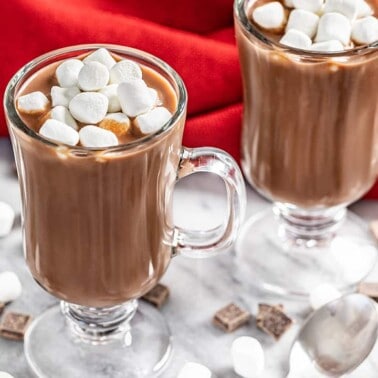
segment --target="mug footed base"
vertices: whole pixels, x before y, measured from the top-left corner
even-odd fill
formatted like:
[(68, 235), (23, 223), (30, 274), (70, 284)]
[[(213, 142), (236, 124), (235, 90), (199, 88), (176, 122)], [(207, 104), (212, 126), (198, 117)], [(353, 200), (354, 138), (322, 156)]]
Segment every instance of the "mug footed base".
[(25, 336), (25, 354), (31, 370), (40, 378), (88, 378), (155, 377), (160, 375), (166, 366), (172, 351), (170, 331), (161, 313), (149, 304), (139, 303), (138, 309), (130, 322), (130, 327), (121, 334), (105, 343), (96, 344), (84, 341), (73, 332), (61, 311), (61, 306), (54, 306), (35, 319), (29, 328)]
[(357, 285), (370, 273), (376, 263), (376, 242), (373, 238), (367, 224), (354, 214), (348, 212), (333, 236), (324, 239), (303, 241), (280, 234), (282, 219), (270, 209), (251, 218), (244, 224), (236, 244), (235, 269), (236, 278), (246, 286), (252, 286), (275, 294), (306, 299), (312, 290), (322, 284), (327, 283), (334, 286), (344, 293), (355, 290)]

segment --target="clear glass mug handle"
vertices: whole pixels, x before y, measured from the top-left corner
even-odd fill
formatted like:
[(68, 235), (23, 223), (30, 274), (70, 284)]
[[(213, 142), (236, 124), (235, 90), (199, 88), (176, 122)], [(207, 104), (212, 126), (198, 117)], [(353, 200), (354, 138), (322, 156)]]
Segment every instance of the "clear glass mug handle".
[(174, 255), (181, 254), (191, 257), (207, 257), (227, 248), (234, 242), (245, 213), (246, 197), (245, 186), (242, 174), (235, 160), (228, 153), (216, 148), (205, 147), (196, 149), (183, 148), (181, 154), (180, 164), (178, 169), (177, 180), (195, 173), (202, 172), (215, 174), (222, 178), (225, 184), (227, 195), (227, 214), (226, 221), (220, 225), (210, 230), (199, 231), (187, 230), (179, 227), (175, 227), (174, 234)]

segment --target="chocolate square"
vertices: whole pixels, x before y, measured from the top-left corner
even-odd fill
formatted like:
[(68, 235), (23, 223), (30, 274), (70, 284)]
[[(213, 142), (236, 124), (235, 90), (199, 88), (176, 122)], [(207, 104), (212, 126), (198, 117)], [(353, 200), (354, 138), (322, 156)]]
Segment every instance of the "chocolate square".
[(258, 313), (256, 319), (256, 323), (258, 328), (259, 328), (268, 334), (272, 336), (277, 340), (289, 329), (293, 322), (283, 311), (283, 305), (277, 305), (273, 306), (268, 304), (259, 304)]
[(249, 322), (251, 315), (250, 313), (233, 303), (229, 304), (216, 312), (213, 318), (213, 324), (217, 326), (223, 330), (227, 332), (231, 332), (235, 330), (245, 324)]
[(4, 315), (2, 320), (0, 324), (0, 336), (8, 339), (15, 340), (23, 340), (26, 331), (31, 321), (31, 316), (24, 314), (13, 312), (9, 312)]
[(159, 283), (141, 298), (143, 299), (159, 308), (165, 303), (169, 296), (169, 288), (164, 285), (160, 283)]

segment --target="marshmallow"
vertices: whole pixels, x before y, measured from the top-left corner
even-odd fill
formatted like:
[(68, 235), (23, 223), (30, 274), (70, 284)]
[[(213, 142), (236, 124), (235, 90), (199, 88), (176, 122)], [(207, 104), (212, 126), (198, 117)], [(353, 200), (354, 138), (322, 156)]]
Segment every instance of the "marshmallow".
[(359, 11), (359, 1), (355, 0), (326, 0), (326, 2), (324, 8), (324, 13), (329, 13), (331, 12), (340, 13), (347, 17), (348, 19), (353, 20), (355, 19)]
[(121, 105), (122, 111), (130, 117), (134, 117), (146, 112), (150, 110), (154, 105), (154, 100), (151, 95), (149, 89), (144, 81), (140, 79), (136, 79), (134, 80), (128, 81), (120, 83), (117, 91), (119, 100)]
[(78, 82), (78, 76), (80, 71), (84, 65), (82, 61), (78, 59), (68, 59), (59, 65), (56, 70), (56, 77), (60, 86), (63, 87), (70, 87), (77, 86)]
[(130, 127), (130, 119), (124, 113), (118, 112), (116, 113), (110, 113), (106, 115), (104, 119), (100, 122), (99, 127), (111, 131), (118, 136), (120, 136), (125, 135), (128, 131)]
[(317, 42), (322, 42), (332, 40), (339, 40), (344, 46), (348, 45), (350, 41), (351, 29), (351, 25), (350, 20), (343, 15), (336, 13), (327, 13), (320, 17), (317, 34), (315, 40)]
[(79, 140), (79, 136), (78, 132), (71, 127), (60, 121), (53, 119), (47, 119), (43, 124), (39, 131), (40, 134), (46, 138), (59, 142), (70, 145), (76, 145)]
[(309, 299), (310, 304), (313, 309), (316, 310), (328, 303), (340, 297), (341, 293), (333, 286), (329, 284), (325, 283), (318, 286), (310, 292)]
[(15, 215), (15, 213), (12, 207), (8, 204), (4, 202), (0, 201), (0, 237), (3, 237), (7, 235), (11, 232), (13, 226)]
[(231, 347), (231, 355), (234, 369), (235, 373), (242, 377), (247, 378), (256, 378), (261, 377), (264, 370), (265, 361), (263, 348), (258, 340), (252, 337), (242, 336), (234, 340)]
[(354, 22), (352, 28), (352, 32), (351, 36), (353, 41), (357, 44), (361, 45), (368, 44), (378, 41), (378, 19), (372, 16), (368, 16), (368, 17), (360, 19)]
[(205, 366), (201, 364), (192, 362), (186, 362), (185, 364), (180, 371), (177, 377), (178, 378), (211, 378), (211, 371)]
[(17, 106), (18, 110), (22, 113), (29, 114), (37, 114), (42, 113), (47, 110), (48, 104), (49, 106), (49, 101), (47, 97), (40, 91), (36, 91), (19, 97), (17, 101)]
[(142, 134), (149, 134), (153, 133), (157, 131), (168, 122), (172, 115), (166, 108), (162, 107), (157, 107), (146, 113), (141, 115), (137, 116), (135, 122), (136, 125), (139, 129)]
[(302, 49), (309, 49), (311, 46), (312, 42), (310, 38), (304, 33), (300, 31), (293, 29), (291, 29), (287, 31), (285, 35), (281, 38), (280, 43), (287, 46)]
[(163, 104), (162, 103), (158, 96), (158, 92), (154, 89), (153, 88), (149, 88), (149, 91), (151, 96), (153, 100), (153, 102), (155, 106), (159, 106)]
[(50, 114), (50, 118), (62, 122), (76, 130), (78, 130), (78, 126), (77, 123), (67, 108), (63, 106), (56, 106), (51, 110)]
[(13, 376), (6, 372), (0, 372), (0, 378), (14, 378)]
[(75, 86), (73, 87), (64, 87), (64, 88), (57, 86), (53, 86), (51, 89), (51, 93), (52, 105), (53, 107), (61, 105), (62, 106), (68, 107), (69, 103), (73, 97), (80, 93), (80, 92), (79, 88)]
[(121, 106), (118, 97), (117, 93), (118, 85), (116, 84), (112, 84), (107, 86), (106, 86), (99, 91), (99, 92), (107, 97), (109, 102), (108, 107), (108, 113), (112, 113), (121, 111)]
[(110, 83), (114, 84), (118, 84), (122, 82), (134, 79), (142, 79), (142, 71), (139, 65), (133, 61), (125, 59), (120, 61), (113, 66), (110, 71)]
[(80, 129), (79, 133), (80, 139), (80, 143), (85, 147), (101, 148), (106, 147), (118, 145), (118, 139), (116, 135), (112, 132), (93, 125), (88, 125)]
[(293, 0), (284, 0), (284, 5), (289, 8), (294, 8), (294, 5)]
[(300, 31), (304, 33), (309, 37), (312, 38), (315, 36), (317, 29), (319, 20), (319, 16), (311, 12), (305, 10), (299, 9), (294, 9), (290, 14), (286, 28), (286, 31), (293, 29)]
[(358, 3), (359, 3), (357, 15), (357, 18), (361, 18), (373, 15), (373, 10), (368, 3), (364, 0), (359, 0)]
[(94, 92), (85, 92), (77, 95), (70, 101), (69, 105), (69, 109), (72, 115), (77, 121), (88, 124), (95, 124), (101, 121), (105, 116), (107, 112), (108, 106), (108, 98), (104, 95), (100, 93)]
[(293, 0), (294, 7), (298, 9), (306, 10), (315, 13), (319, 13), (322, 9), (324, 1), (322, 0)]
[(109, 70), (116, 64), (116, 62), (107, 49), (103, 48), (101, 48), (97, 50), (88, 55), (82, 62), (87, 63), (95, 61), (101, 63), (106, 66)]
[(13, 272), (4, 272), (0, 273), (0, 302), (6, 303), (12, 301), (16, 299), (21, 295), (22, 291), (22, 286), (20, 281), (17, 275)]
[(84, 91), (95, 91), (99, 90), (103, 88), (108, 84), (109, 80), (109, 71), (105, 65), (99, 62), (93, 61), (94, 62), (89, 62), (85, 64), (79, 73), (78, 80), (78, 87)]
[(343, 51), (344, 47), (340, 41), (336, 40), (329, 40), (331, 41), (326, 41), (312, 44), (311, 48), (309, 48), (313, 51), (326, 52), (336, 52)]
[(284, 8), (280, 2), (274, 1), (275, 2), (270, 2), (256, 8), (253, 12), (252, 17), (254, 21), (261, 27), (268, 30), (281, 30), (284, 26), (286, 19), (286, 17)]

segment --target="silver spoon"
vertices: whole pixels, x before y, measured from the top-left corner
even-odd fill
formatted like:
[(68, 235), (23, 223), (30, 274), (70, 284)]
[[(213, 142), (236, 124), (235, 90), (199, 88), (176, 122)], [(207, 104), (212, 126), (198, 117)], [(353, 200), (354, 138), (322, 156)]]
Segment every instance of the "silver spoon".
[[(357, 368), (368, 356), (376, 342), (378, 330), (378, 314), (375, 302), (362, 294), (349, 294), (330, 302), (313, 313), (306, 321), (300, 330), (290, 352), (290, 376), (296, 376), (294, 372), (303, 369), (312, 369), (313, 374), (320, 373), (329, 376), (337, 377), (350, 372)], [(306, 376), (310, 377), (310, 371)]]

